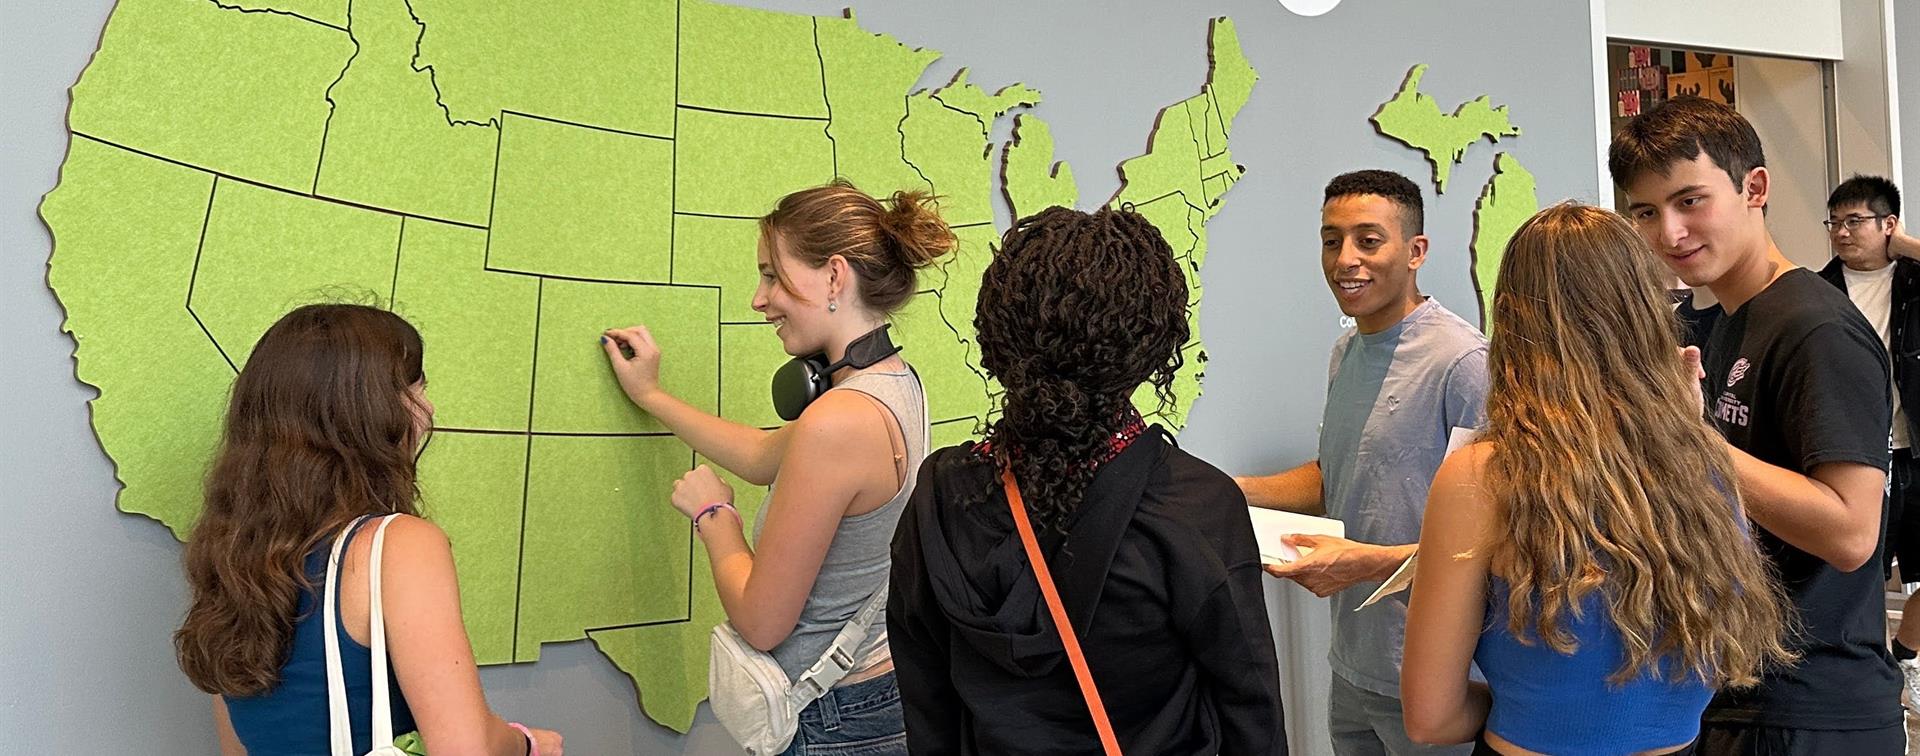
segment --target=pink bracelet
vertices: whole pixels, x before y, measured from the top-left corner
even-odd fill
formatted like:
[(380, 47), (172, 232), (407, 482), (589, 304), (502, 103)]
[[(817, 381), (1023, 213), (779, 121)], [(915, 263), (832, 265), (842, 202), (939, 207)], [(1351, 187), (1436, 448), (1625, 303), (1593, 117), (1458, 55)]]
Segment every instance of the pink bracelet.
[(696, 514), (692, 521), (696, 531), (699, 531), (701, 522), (705, 517), (718, 511), (723, 508), (734, 512), (737, 518), (738, 512), (730, 502), (723, 501), (710, 504), (705, 507)]
[(536, 740), (530, 729), (526, 726), (517, 722), (507, 722), (508, 726), (520, 732), (527, 738), (528, 746), (528, 756), (539, 756), (540, 751)]

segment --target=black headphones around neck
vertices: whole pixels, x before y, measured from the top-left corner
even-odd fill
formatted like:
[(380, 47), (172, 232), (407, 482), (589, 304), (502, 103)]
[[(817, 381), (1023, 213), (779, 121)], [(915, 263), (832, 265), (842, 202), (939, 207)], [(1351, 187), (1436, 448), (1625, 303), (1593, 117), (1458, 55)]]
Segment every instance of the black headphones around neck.
[(797, 420), (808, 405), (832, 388), (834, 372), (842, 368), (865, 369), (901, 351), (902, 347), (894, 345), (888, 334), (889, 324), (884, 324), (849, 343), (841, 360), (829, 363), (824, 353), (792, 358), (775, 372), (771, 386), (773, 404), (779, 416), (787, 422)]

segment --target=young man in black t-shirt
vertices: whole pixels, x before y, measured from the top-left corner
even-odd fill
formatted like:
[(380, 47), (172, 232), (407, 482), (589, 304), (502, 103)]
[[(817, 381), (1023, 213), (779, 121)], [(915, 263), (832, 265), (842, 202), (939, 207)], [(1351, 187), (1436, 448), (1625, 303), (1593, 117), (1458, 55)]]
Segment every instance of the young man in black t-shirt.
[(1653, 250), (1687, 284), (1712, 290), (1724, 313), (1711, 327), (1703, 348), (1704, 395), (1708, 416), (1732, 446), (1740, 494), (1763, 551), (1774, 561), (1802, 628), (1789, 641), (1803, 658), (1791, 668), (1769, 671), (1757, 687), (1718, 693), (1703, 718), (1699, 747), (1704, 754), (1900, 754), (1905, 748), (1899, 674), (1886, 648), (1880, 562), (1885, 512), (1883, 501), (1891, 411), (1888, 357), (1876, 334), (1844, 294), (1783, 256), (1767, 231), (1764, 214), (1771, 182), (1758, 136), (1748, 122), (1731, 108), (1698, 98), (1678, 97), (1631, 121), (1614, 137), (1608, 162), (1615, 182), (1628, 196), (1627, 214)]

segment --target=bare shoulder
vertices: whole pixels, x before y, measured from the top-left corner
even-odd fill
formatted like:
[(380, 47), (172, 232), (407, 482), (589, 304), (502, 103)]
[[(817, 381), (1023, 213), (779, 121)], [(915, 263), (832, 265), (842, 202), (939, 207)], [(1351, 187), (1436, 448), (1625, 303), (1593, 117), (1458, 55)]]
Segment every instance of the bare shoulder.
[(819, 442), (830, 442), (839, 449), (846, 450), (848, 445), (877, 445), (887, 443), (886, 408), (875, 399), (856, 390), (828, 391), (805, 409), (800, 418), (790, 425), (795, 438)]
[(1448, 453), (1436, 474), (1436, 481), (1441, 474), (1466, 475), (1477, 476), (1496, 447), (1494, 441), (1484, 440), (1476, 440)]
[(1428, 521), (1441, 520), (1477, 524), (1485, 518), (1489, 501), (1481, 484), (1485, 467), (1495, 445), (1488, 441), (1477, 441), (1449, 453), (1436, 472), (1429, 492)]
[[(458, 581), (448, 539), (437, 525), (412, 515), (398, 515), (386, 526), (380, 562), (381, 571), (380, 584), (385, 595), (384, 604), (389, 615), (413, 615), (421, 608), (451, 596), (457, 603)], [(352, 637), (363, 645), (369, 641), (370, 594), (368, 589), (372, 547), (381, 525), (379, 517), (369, 521), (356, 532), (341, 572), (342, 594), (341, 616)]]
[[(386, 527), (382, 563), (383, 569), (407, 574), (442, 571), (442, 566), (450, 570), (452, 562), (451, 544), (444, 531), (434, 523), (417, 516), (403, 514), (394, 517)], [(362, 527), (351, 546), (360, 557), (356, 560), (364, 564), (365, 555), (370, 554), (373, 538), (380, 524), (376, 520)]]
[(787, 440), (776, 482), (799, 483), (807, 495), (856, 515), (888, 501), (897, 489), (898, 461), (891, 428), (891, 412), (876, 399), (854, 390), (829, 391), (807, 408), (800, 418), (790, 425), (792, 436)]
[(410, 546), (427, 548), (437, 545), (444, 546), (448, 544), (448, 539), (445, 533), (438, 525), (418, 516), (402, 514), (394, 517), (388, 526), (386, 538), (389, 543), (403, 543)]

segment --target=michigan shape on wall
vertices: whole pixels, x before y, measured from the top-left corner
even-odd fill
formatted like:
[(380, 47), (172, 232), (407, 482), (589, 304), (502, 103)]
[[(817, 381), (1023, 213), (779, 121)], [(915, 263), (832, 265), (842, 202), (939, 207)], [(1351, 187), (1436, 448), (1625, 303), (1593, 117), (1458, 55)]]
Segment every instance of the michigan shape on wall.
[[(1468, 149), (1484, 137), (1496, 143), (1501, 136), (1519, 136), (1521, 129), (1510, 122), (1507, 106), (1493, 107), (1485, 94), (1461, 105), (1451, 114), (1441, 112), (1436, 101), (1418, 89), (1428, 67), (1419, 63), (1410, 70), (1396, 94), (1380, 106), (1371, 120), (1380, 134), (1421, 151), (1432, 166), (1436, 192), (1444, 192), (1453, 165), (1461, 163)], [(1491, 332), (1492, 304), (1506, 245), (1522, 224), (1539, 210), (1535, 178), (1510, 152), (1496, 154), (1493, 172), (1475, 203), (1471, 245), (1471, 271), (1483, 331)]]
[[(697, 0), (577, 2), (407, 0), (121, 0), (72, 96), (70, 151), (42, 212), (56, 240), (49, 278), (76, 342), (77, 378), (98, 388), (93, 425), (123, 484), (117, 506), (188, 535), (199, 507), (199, 480), (216, 443), (227, 390), (261, 332), (286, 309), (315, 300), (385, 303), (421, 329), (438, 415), (421, 463), (422, 510), (451, 536), (475, 655), (483, 665), (536, 661), (545, 643), (590, 641), (634, 680), (641, 705), (653, 720), (684, 731), (705, 694), (708, 628), (724, 619), (699, 542), (665, 502), (671, 482), (700, 458), (622, 396), (596, 342), (603, 328), (646, 323), (664, 347), (663, 384), (696, 407), (759, 426), (775, 426), (766, 380), (786, 356), (751, 303), (758, 218), (783, 194), (845, 175), (876, 196), (907, 188), (938, 191), (962, 245), (895, 319), (896, 334), (928, 385), (938, 441), (967, 438), (991, 412), (994, 390), (973, 349), (970, 321), (980, 275), (996, 238), (994, 202), (1023, 213), (1079, 199), (1069, 172), (1052, 161), (1052, 137), (1033, 111), (1041, 93), (1016, 84), (989, 91), (961, 75), (931, 92), (912, 89), (939, 52), (910, 48), (843, 18), (774, 13)], [(1148, 152), (1121, 165), (1125, 185), (1111, 203), (1134, 206), (1156, 223), (1185, 264), (1196, 306), (1207, 222), (1244, 169), (1231, 162), (1227, 135), (1256, 78), (1227, 19), (1210, 27), (1211, 69), (1198, 95), (1166, 108), (1151, 128)], [(1197, 332), (1171, 406), (1143, 396), (1147, 409), (1177, 428), (1198, 392), (1202, 352)], [(990, 142), (1004, 118), (1019, 118), (1012, 145)], [(763, 494), (734, 479), (749, 517)]]
[(1437, 100), (1418, 90), (1428, 66), (1419, 63), (1409, 71), (1396, 95), (1381, 106), (1371, 119), (1381, 134), (1424, 152), (1434, 171), (1433, 175), (1437, 192), (1445, 192), (1452, 166), (1461, 161), (1467, 148), (1482, 138), (1497, 141), (1502, 137), (1519, 135), (1521, 130), (1509, 122), (1507, 106), (1494, 107), (1485, 95), (1461, 104), (1450, 114), (1441, 112)]
[(1506, 246), (1523, 223), (1540, 210), (1535, 177), (1510, 154), (1502, 152), (1496, 156), (1494, 173), (1485, 186), (1475, 205), (1473, 239), (1471, 243), (1472, 274), (1480, 306), (1482, 329), (1491, 332), (1493, 298)]

